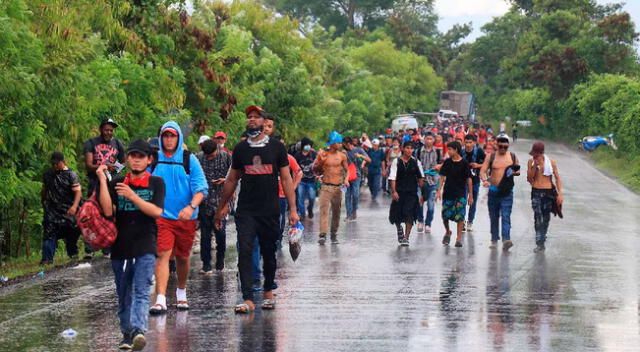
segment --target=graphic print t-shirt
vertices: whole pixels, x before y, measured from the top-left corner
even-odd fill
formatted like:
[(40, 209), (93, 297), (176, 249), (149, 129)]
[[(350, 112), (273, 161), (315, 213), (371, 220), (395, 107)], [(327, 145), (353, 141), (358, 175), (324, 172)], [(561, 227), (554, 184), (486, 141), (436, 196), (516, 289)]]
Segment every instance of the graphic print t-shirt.
[[(157, 255), (157, 249), (156, 245), (157, 237), (157, 229), (156, 220), (144, 214), (134, 203), (122, 196), (117, 195), (115, 189), (116, 184), (124, 182), (124, 177), (118, 175), (109, 185), (110, 194), (112, 201), (116, 207), (115, 217), (118, 234), (115, 242), (111, 248), (111, 259), (129, 259), (141, 256), (147, 254), (152, 254)], [(162, 178), (153, 176), (149, 176), (148, 186), (144, 187), (138, 187), (130, 185), (131, 189), (141, 198), (146, 201), (152, 203), (161, 208), (164, 208), (165, 188), (165, 184)]]
[(241, 188), (236, 213), (241, 216), (271, 216), (279, 214), (278, 176), (280, 168), (290, 165), (284, 144), (274, 140), (270, 140), (264, 147), (251, 147), (247, 141), (240, 142), (234, 149), (232, 156), (232, 168), (242, 173)]
[[(108, 142), (104, 142), (100, 136), (89, 139), (85, 142), (84, 149), (84, 153), (92, 153), (93, 157), (93, 165), (98, 166), (106, 164), (113, 164), (117, 161), (124, 164), (125, 156), (124, 147), (121, 142), (114, 138)], [(88, 174), (90, 181), (97, 182), (97, 177), (95, 172), (89, 172)]]
[(310, 151), (306, 156), (300, 152), (296, 154), (295, 158), (298, 164), (302, 168), (303, 176), (302, 181), (307, 182), (315, 182), (315, 175), (312, 168), (317, 155), (315, 151)]

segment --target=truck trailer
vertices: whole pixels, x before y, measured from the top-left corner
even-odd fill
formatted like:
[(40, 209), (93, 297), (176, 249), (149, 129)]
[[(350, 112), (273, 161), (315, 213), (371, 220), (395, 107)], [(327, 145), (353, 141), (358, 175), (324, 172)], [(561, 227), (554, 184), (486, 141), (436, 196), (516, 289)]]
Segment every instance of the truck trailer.
[(440, 95), (440, 110), (448, 110), (457, 112), (460, 118), (467, 119), (472, 121), (475, 120), (475, 96), (470, 92), (448, 91), (443, 91)]

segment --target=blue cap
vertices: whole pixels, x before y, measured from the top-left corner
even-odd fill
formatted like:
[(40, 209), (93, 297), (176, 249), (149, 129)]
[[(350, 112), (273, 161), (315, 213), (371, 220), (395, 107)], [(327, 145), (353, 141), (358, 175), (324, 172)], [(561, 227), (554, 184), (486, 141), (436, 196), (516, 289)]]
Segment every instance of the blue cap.
[(328, 146), (332, 144), (338, 143), (342, 143), (343, 139), (342, 135), (335, 131), (332, 131), (329, 136), (329, 139), (327, 145)]

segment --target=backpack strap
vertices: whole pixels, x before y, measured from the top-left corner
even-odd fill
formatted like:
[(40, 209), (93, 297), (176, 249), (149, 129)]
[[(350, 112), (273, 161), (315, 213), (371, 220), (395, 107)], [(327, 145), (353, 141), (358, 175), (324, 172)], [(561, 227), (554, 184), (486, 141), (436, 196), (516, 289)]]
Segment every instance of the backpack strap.
[(190, 158), (191, 154), (188, 150), (183, 150), (183, 160), (181, 163), (170, 161), (160, 161), (159, 158), (159, 152), (155, 152), (154, 159), (151, 165), (151, 172), (153, 173), (158, 164), (177, 165), (182, 165), (187, 175), (190, 175)]

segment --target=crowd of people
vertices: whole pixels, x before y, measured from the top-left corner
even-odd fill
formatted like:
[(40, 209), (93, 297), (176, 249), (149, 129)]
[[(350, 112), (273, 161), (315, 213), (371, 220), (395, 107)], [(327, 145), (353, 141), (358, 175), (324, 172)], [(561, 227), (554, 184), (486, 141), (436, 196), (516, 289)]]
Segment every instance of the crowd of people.
[[(301, 220), (314, 221), (315, 199), (319, 198), (319, 244), (338, 244), (342, 202), (344, 197), (347, 222), (357, 221), (361, 189), (366, 183), (374, 203), (383, 194), (390, 197), (389, 221), (396, 227), (399, 246), (408, 246), (412, 228), (417, 224), (417, 232), (432, 232), (436, 202), (442, 201), (443, 245), (449, 245), (455, 230), (455, 247), (462, 247), (463, 232), (473, 232), (481, 184), (487, 188), (492, 249), (501, 241), (504, 251), (514, 246), (510, 236), (514, 180), (521, 172), (518, 157), (509, 151), (511, 140), (505, 133), (494, 134), (491, 127), (464, 123), (439, 123), (404, 131), (388, 131), (377, 137), (345, 137), (333, 130), (324, 146), (316, 148), (310, 139), (304, 138), (289, 145), (276, 132), (276, 118), (257, 105), (246, 108), (247, 126), (240, 142), (231, 150), (224, 147), (228, 136), (222, 131), (198, 139), (199, 151), (193, 154), (185, 148), (183, 132), (177, 123), (169, 121), (161, 127), (157, 138), (132, 141), (128, 147), (112, 136), (118, 125), (113, 119), (102, 120), (99, 136), (89, 139), (84, 148), (89, 190), (87, 196), (97, 200), (105, 218), (114, 220), (118, 235), (114, 243), (105, 253), (111, 260), (118, 299), (118, 313), (123, 338), (119, 348), (138, 350), (144, 348), (148, 314), (167, 313), (167, 286), (173, 261), (177, 276), (176, 309), (188, 310), (187, 286), (196, 233), (201, 237), (197, 246), (202, 264), (201, 274), (208, 275), (224, 269), (229, 215), (233, 214), (237, 234), (238, 270), (242, 300), (233, 309), (241, 315), (256, 310), (255, 293), (262, 291), (261, 310), (275, 309), (277, 257), (288, 224), (294, 226)], [(44, 203), (42, 264), (51, 264), (58, 240), (64, 239), (69, 257), (77, 257), (79, 233), (75, 217), (83, 199), (78, 175), (68, 168), (63, 153), (56, 152), (51, 155), (52, 169), (44, 175), (42, 198)], [(544, 251), (551, 213), (561, 215), (562, 185), (556, 161), (545, 155), (545, 145), (539, 142), (533, 145), (525, 174), (532, 187), (532, 207), (534, 212), (536, 252)], [(155, 300), (152, 305), (148, 292), (155, 279)], [(93, 249), (85, 244), (86, 257), (90, 259)], [(215, 262), (211, 257), (215, 238)]]

